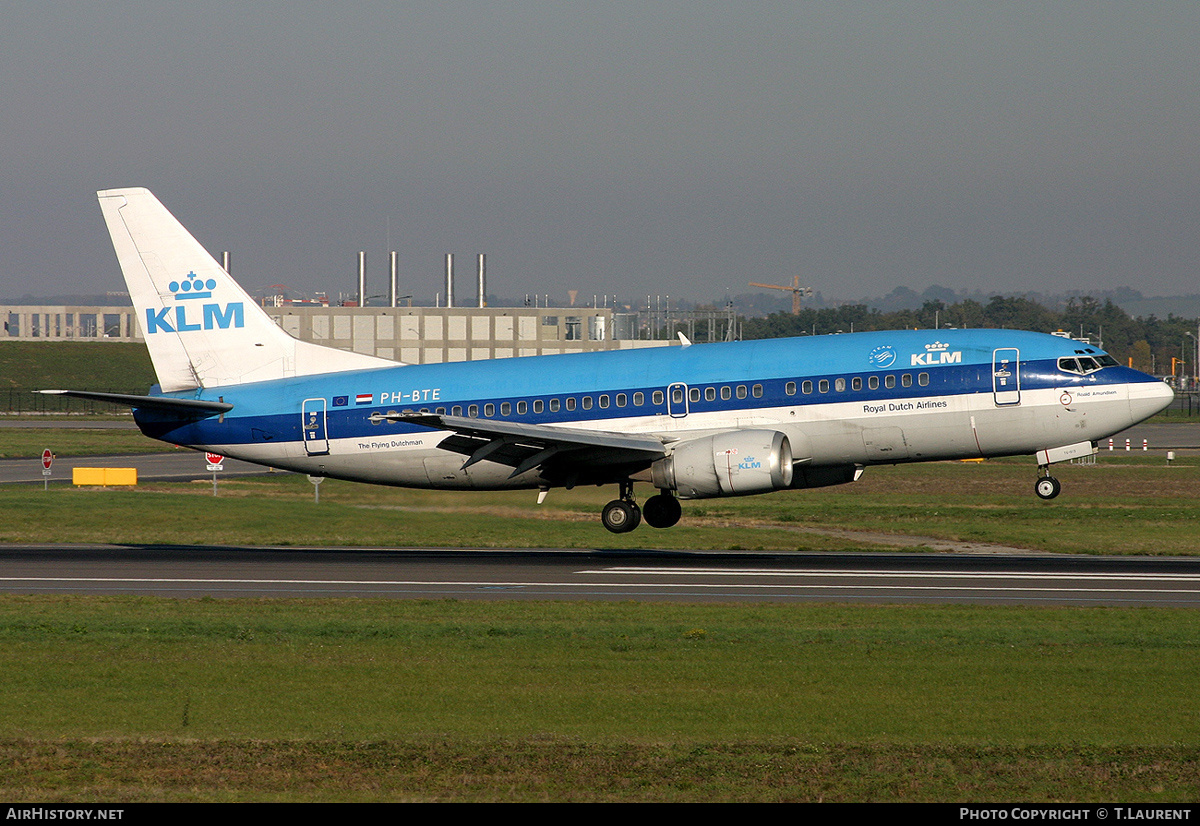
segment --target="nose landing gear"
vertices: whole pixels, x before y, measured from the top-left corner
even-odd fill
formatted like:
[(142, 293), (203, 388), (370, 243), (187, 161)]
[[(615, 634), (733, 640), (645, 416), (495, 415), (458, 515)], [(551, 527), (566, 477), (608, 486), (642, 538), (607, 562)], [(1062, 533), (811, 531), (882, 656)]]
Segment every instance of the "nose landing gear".
[(1061, 490), (1061, 483), (1054, 477), (1049, 475), (1048, 469), (1044, 469), (1044, 475), (1035, 482), (1035, 492), (1038, 497), (1044, 500), (1049, 500), (1058, 496)]

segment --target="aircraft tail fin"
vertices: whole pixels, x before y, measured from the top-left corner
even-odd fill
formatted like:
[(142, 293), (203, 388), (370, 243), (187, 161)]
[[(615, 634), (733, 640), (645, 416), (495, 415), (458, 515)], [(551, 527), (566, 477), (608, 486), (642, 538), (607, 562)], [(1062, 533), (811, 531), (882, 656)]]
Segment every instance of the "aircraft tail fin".
[(163, 392), (168, 392), (348, 370), (396, 366), (396, 362), (299, 341), (282, 330), (146, 188), (103, 190), (97, 196)]

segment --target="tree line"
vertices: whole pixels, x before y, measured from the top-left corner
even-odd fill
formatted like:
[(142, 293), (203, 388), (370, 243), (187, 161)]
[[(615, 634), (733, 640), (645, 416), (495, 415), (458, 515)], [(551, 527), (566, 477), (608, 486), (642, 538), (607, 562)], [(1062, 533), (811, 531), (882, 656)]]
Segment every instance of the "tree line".
[(939, 300), (926, 301), (919, 309), (883, 311), (859, 303), (830, 308), (803, 308), (799, 314), (775, 313), (763, 318), (746, 318), (741, 329), (743, 339), (754, 339), (900, 329), (995, 328), (1051, 332), (1062, 331), (1097, 344), (1124, 364), (1158, 375), (1195, 375), (1193, 361), (1197, 348), (1198, 320), (1169, 315), (1165, 320), (1154, 316), (1134, 318), (1109, 299), (1102, 302), (1089, 297), (1071, 298), (1060, 308), (1050, 308), (1024, 297), (996, 296), (985, 302), (969, 299), (950, 304)]

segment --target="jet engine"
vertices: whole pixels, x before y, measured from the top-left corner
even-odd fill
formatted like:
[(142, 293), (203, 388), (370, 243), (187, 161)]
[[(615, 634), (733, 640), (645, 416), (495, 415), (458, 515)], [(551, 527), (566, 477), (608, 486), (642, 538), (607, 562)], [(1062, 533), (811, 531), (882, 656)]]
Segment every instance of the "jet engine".
[(742, 430), (718, 434), (714, 436), (689, 440), (676, 444), (671, 454), (655, 462), (651, 469), (654, 485), (661, 490), (675, 490), (679, 499), (698, 499), (755, 494), (788, 488), (793, 482), (793, 455), (788, 437), (783, 433), (771, 430)]

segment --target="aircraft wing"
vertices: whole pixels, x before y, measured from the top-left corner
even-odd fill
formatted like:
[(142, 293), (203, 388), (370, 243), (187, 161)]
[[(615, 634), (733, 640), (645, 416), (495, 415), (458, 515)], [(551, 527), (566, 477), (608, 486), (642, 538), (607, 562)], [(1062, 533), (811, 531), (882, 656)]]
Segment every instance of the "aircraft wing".
[(541, 466), (544, 475), (587, 479), (604, 476), (606, 470), (627, 469), (630, 465), (646, 466), (667, 454), (663, 442), (655, 436), (557, 427), (499, 420), (471, 418), (443, 415), (410, 413), (387, 416), (388, 421), (401, 421), (452, 432), (438, 447), (467, 456), (463, 469), (485, 459), (514, 467), (511, 478)]

